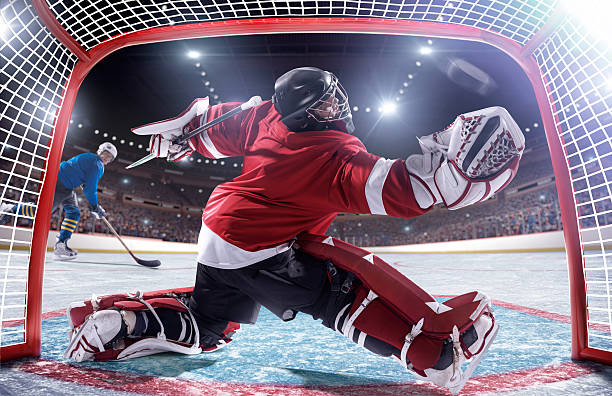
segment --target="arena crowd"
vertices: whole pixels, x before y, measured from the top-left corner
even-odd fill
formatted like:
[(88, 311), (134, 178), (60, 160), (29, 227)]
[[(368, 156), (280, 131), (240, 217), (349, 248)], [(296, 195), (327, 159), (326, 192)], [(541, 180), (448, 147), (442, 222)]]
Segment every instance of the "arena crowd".
[[(550, 159), (539, 150), (524, 158), (517, 175), (511, 184), (501, 193), (485, 202), (455, 211), (449, 211), (443, 208), (436, 208), (423, 216), (407, 220), (381, 216), (359, 215), (339, 215), (329, 228), (327, 234), (360, 246), (380, 246), (449, 241), (543, 232), (562, 229), (560, 212)], [(168, 179), (156, 180), (126, 174), (108, 169), (100, 182), (98, 196), (101, 204), (107, 211), (109, 221), (121, 235), (135, 236), (173, 241), (195, 243), (201, 226), (201, 211), (212, 189), (204, 187), (177, 184)], [(35, 195), (31, 194), (32, 189), (26, 177), (18, 177), (20, 169), (2, 170), (0, 181), (2, 186), (7, 189), (5, 197), (16, 201), (35, 202)], [(599, 224), (612, 224), (612, 214), (604, 212), (612, 211), (612, 203), (608, 198), (579, 208), (584, 227)], [(89, 204), (81, 194), (79, 199), (82, 215), (76, 232), (83, 233), (110, 233), (103, 222), (94, 219), (86, 208)], [(52, 215), (51, 229), (58, 230), (62, 214), (57, 211)], [(27, 227), (32, 225), (28, 219), (19, 219), (18, 225)], [(597, 200), (597, 190), (594, 189), (588, 200)]]

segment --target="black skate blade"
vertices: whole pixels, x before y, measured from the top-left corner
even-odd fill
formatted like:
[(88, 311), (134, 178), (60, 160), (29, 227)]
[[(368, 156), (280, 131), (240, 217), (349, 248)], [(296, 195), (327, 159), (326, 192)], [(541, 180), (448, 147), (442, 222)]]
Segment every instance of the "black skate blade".
[(158, 267), (162, 264), (161, 263), (159, 260), (150, 260), (136, 259), (137, 263), (144, 266), (153, 268)]

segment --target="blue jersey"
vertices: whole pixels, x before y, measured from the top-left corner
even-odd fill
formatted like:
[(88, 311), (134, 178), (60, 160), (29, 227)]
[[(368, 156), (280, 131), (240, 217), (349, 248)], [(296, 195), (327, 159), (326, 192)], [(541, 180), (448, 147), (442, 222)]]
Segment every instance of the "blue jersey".
[(104, 172), (104, 165), (97, 155), (93, 153), (85, 153), (76, 156), (66, 161), (61, 162), (58, 175), (58, 180), (67, 188), (71, 190), (82, 185), (84, 194), (90, 204), (94, 207), (98, 205), (97, 190), (98, 181), (102, 176)]

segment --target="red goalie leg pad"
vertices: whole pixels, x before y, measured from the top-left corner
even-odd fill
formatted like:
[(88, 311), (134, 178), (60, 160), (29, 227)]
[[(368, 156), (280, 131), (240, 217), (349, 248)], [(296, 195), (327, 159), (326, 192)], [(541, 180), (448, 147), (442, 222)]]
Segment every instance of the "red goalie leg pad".
[(369, 252), (334, 238), (309, 234), (298, 236), (297, 243), (302, 250), (309, 254), (322, 260), (330, 260), (340, 268), (353, 273), (367, 289), (374, 291), (389, 307), (409, 323), (417, 323), (424, 317), (422, 332), (441, 339), (447, 339), (452, 331), (455, 325), (462, 331), (469, 327), (482, 312), (488, 303), (488, 299), (482, 293), (472, 292), (440, 304), (428, 293), (383, 260)]
[(433, 297), (383, 260), (367, 251), (333, 238), (308, 234), (299, 236), (297, 242), (300, 249), (321, 260), (331, 260), (337, 267), (354, 274), (361, 284), (356, 291), (356, 296), (348, 314), (341, 312), (342, 320), (337, 330), (359, 344), (359, 336), (363, 341), (368, 335), (392, 345), (400, 351), (400, 357), (405, 365), (408, 359), (415, 369), (420, 371), (434, 366), (440, 357), (444, 340), (449, 340), (455, 325), (460, 333), (470, 328), (489, 306), (489, 299), (480, 293), (474, 291), (439, 304)]

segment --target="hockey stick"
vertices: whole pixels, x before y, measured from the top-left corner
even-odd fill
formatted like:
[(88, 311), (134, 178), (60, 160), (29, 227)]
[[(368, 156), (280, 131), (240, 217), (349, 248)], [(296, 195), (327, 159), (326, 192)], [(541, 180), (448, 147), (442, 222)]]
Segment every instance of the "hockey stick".
[(102, 220), (104, 221), (107, 226), (118, 239), (123, 246), (135, 261), (139, 264), (148, 267), (157, 267), (161, 265), (161, 262), (158, 260), (145, 260), (137, 258), (127, 246), (106, 218), (107, 217), (101, 216)]
[[(242, 104), (199, 127), (195, 129), (186, 135), (181, 136), (172, 141), (172, 145), (182, 144), (187, 140), (210, 128), (243, 111), (256, 106), (262, 103), (262, 100), (260, 96), (254, 96), (248, 101)], [(150, 154), (127, 166), (126, 169), (130, 169), (145, 163), (158, 156), (151, 152)]]

